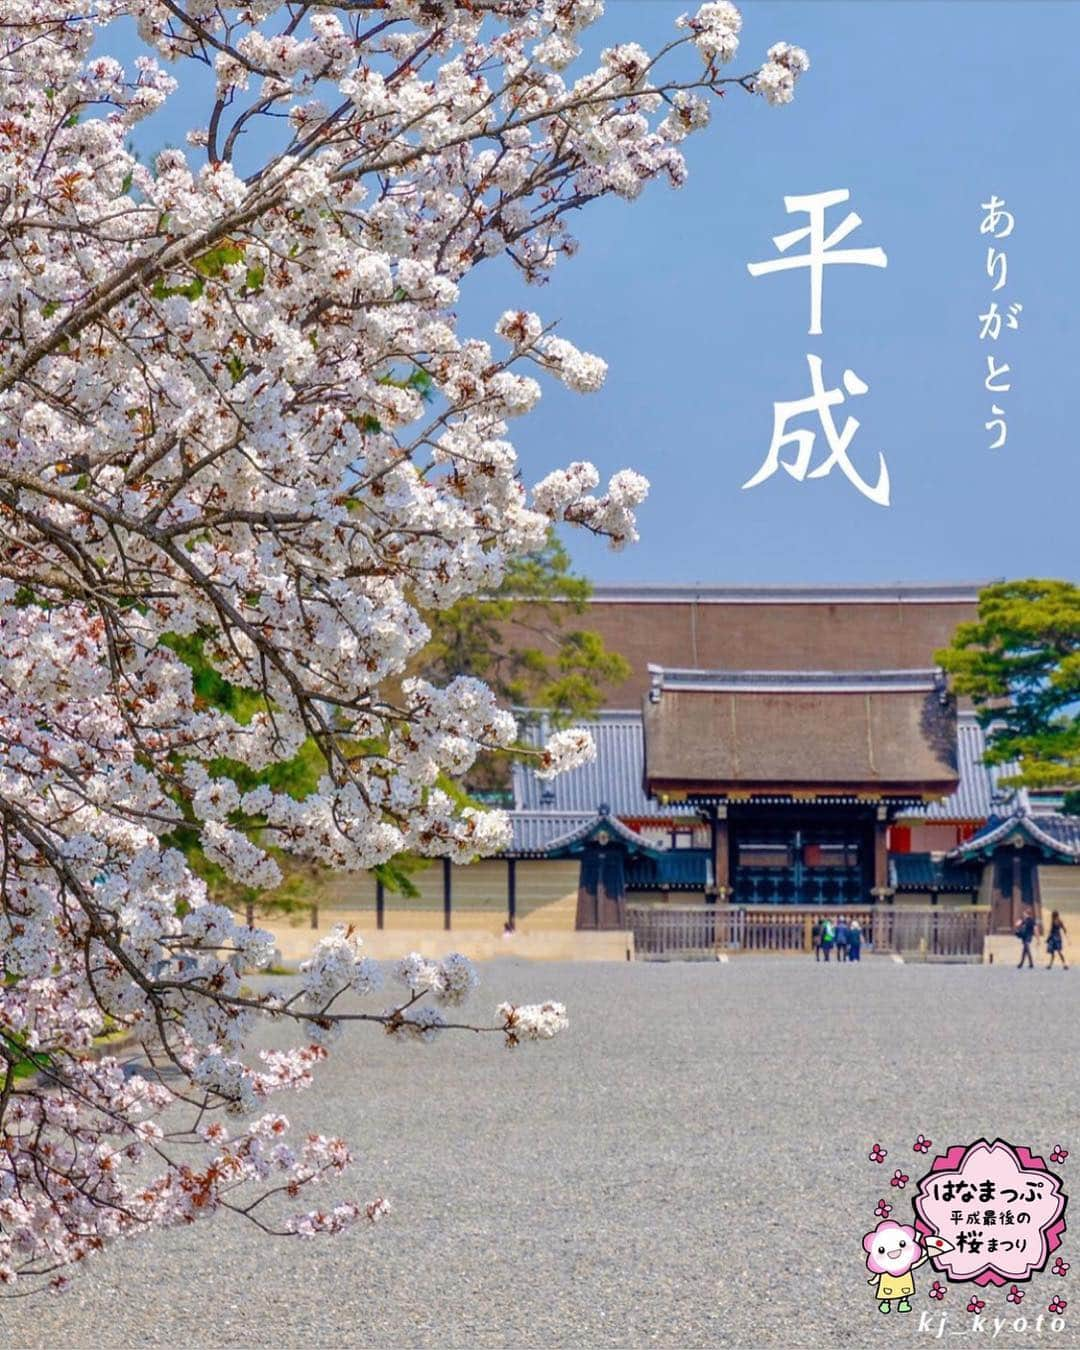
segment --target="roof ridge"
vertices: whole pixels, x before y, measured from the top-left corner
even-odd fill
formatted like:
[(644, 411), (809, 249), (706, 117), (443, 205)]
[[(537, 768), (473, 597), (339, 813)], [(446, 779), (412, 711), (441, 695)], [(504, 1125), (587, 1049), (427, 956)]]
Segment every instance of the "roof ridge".
[(997, 579), (970, 580), (914, 581), (810, 583), (636, 582), (593, 583), (589, 600), (619, 603), (652, 603), (670, 601), (714, 603), (871, 603), (891, 600), (901, 603), (935, 602), (940, 603), (975, 603), (980, 591)]
[(649, 699), (655, 703), (665, 690), (717, 691), (755, 691), (828, 692), (832, 691), (865, 692), (888, 689), (908, 692), (945, 690), (945, 677), (942, 669), (933, 667), (906, 669), (852, 670), (712, 670), (681, 667), (664, 667), (650, 663), (648, 667), (651, 685)]

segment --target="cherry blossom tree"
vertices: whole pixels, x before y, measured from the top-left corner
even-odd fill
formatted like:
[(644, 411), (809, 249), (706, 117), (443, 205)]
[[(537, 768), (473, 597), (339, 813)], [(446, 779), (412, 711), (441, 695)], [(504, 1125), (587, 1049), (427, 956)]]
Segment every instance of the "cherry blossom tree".
[[(491, 342), (458, 333), (453, 306), (471, 269), (503, 253), (534, 283), (574, 249), (566, 217), (600, 196), (636, 197), (649, 181), (683, 182), (682, 140), (705, 125), (726, 89), (789, 102), (806, 53), (781, 43), (749, 74), (724, 74), (739, 45), (740, 14), (723, 0), (678, 19), (670, 44), (653, 56), (632, 42), (606, 48), (596, 69), (570, 78), (581, 32), (601, 15), (601, 0), (84, 0), (5, 0), (0, 21), (0, 859), (0, 1288), (9, 1294), (67, 1285), (66, 1269), (114, 1239), (231, 1210), (276, 1233), (326, 1233), (386, 1210), (382, 1200), (298, 1208), (293, 1199), (349, 1162), (345, 1143), (315, 1135), (296, 1141), (268, 1098), (304, 1084), (346, 1022), (372, 1021), (395, 1037), (428, 1039), (468, 1024), (452, 1011), (476, 982), (467, 961), (406, 958), (395, 971), (402, 992), (382, 1011), (362, 1011), (381, 974), (347, 930), (321, 941), (294, 988), (246, 987), (242, 971), (268, 962), (272, 939), (213, 902), (167, 837), (182, 824), (197, 827), (203, 852), (239, 884), (271, 888), (279, 877), (267, 843), (337, 869), (371, 869), (405, 851), (462, 862), (506, 845), (506, 817), (465, 807), (443, 787), (482, 751), (512, 744), (515, 722), (480, 681), (400, 678), (429, 635), (420, 614), (498, 587), (510, 561), (542, 546), (552, 522), (567, 522), (627, 544), (648, 485), (636, 472), (617, 472), (602, 492), (593, 466), (577, 462), (527, 487), (507, 426), (535, 405), (545, 376), (586, 394), (601, 387), (606, 368), (532, 312), (506, 312)], [(327, 765), (317, 790), (299, 799), (264, 783), (243, 792), (221, 764), (262, 771), (311, 741)], [(128, 145), (132, 127), (172, 99), (194, 123), (186, 146), (142, 163)], [(488, 1030), (509, 1044), (552, 1037), (567, 1022), (561, 1005), (500, 1006)], [(86, 1053), (106, 1026), (138, 1032), (147, 1066), (136, 1075)], [(242, 717), (200, 697), (193, 685), (191, 651), (255, 709)], [(551, 774), (590, 754), (587, 736), (570, 729), (541, 752)], [(267, 1018), (281, 1027), (283, 1049), (253, 1055), (251, 1034)], [(127, 68), (110, 53), (135, 24), (144, 52)]]

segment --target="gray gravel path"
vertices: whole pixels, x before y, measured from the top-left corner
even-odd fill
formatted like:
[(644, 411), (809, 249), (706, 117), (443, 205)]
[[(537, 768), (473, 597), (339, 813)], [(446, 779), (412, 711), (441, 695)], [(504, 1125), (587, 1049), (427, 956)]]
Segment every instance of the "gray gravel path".
[[(929, 1281), (918, 1281), (912, 1315), (879, 1316), (866, 1282), (860, 1239), (895, 1162), (916, 1164), (910, 1143), (920, 1130), (942, 1144), (996, 1134), (1046, 1149), (1062, 1141), (1080, 1173), (1080, 1081), (1072, 1051), (1080, 989), (1080, 972), (896, 965), (881, 958), (852, 968), (748, 959), (716, 964), (538, 965), (505, 959), (485, 967), (477, 1008), (552, 994), (569, 1004), (573, 1029), (562, 1041), (509, 1054), (486, 1037), (399, 1048), (375, 1030), (355, 1029), (313, 1090), (286, 1103), (292, 1121), (344, 1133), (362, 1158), (346, 1191), (360, 1199), (386, 1193), (396, 1206), (391, 1220), (335, 1240), (275, 1241), (227, 1220), (133, 1242), (95, 1261), (65, 1298), (0, 1305), (0, 1344), (85, 1350), (133, 1346), (836, 1346), (940, 1344), (917, 1328)], [(1064, 1332), (967, 1334), (962, 1344), (1080, 1346), (1080, 1291)], [(1022, 1311), (1034, 1315), (1080, 1279), (1080, 1254), (1066, 1235), (1076, 1279), (1036, 1281)], [(942, 1307), (964, 1327), (967, 1295), (954, 1285)], [(890, 1148), (889, 1165), (876, 1169), (865, 1156), (874, 1140)], [(997, 1293), (986, 1312), (1017, 1314)]]

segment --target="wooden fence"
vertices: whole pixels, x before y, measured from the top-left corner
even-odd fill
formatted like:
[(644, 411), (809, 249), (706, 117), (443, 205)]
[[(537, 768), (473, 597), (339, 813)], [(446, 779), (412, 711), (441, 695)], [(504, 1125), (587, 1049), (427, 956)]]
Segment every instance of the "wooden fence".
[[(627, 906), (628, 924), (633, 930), (637, 955), (647, 958), (694, 959), (726, 952), (811, 952), (813, 921), (827, 917), (836, 920), (836, 911), (803, 907), (662, 904)], [(846, 919), (860, 922), (864, 949), (902, 954), (910, 959), (969, 959), (982, 956), (989, 915), (987, 906), (973, 906), (960, 909), (898, 907), (886, 905), (844, 911)]]

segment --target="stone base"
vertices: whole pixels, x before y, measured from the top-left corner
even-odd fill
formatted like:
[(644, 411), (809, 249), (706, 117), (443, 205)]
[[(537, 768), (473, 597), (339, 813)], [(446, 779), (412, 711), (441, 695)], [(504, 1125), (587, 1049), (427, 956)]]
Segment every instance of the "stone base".
[(319, 930), (264, 919), (257, 921), (258, 926), (272, 931), (285, 964), (292, 965), (309, 957), (319, 937), (329, 932), (334, 923), (362, 920), (357, 926), (364, 943), (363, 952), (377, 960), (394, 960), (414, 950), (432, 958), (458, 952), (476, 961), (505, 957), (561, 961), (625, 961), (634, 959), (633, 932), (620, 930), (584, 932), (549, 930), (519, 931), (506, 938), (498, 931), (484, 931), (474, 928), (447, 931), (440, 926), (384, 929), (379, 930), (370, 925), (370, 914), (351, 916), (338, 910), (332, 917), (334, 922), (321, 924)]

